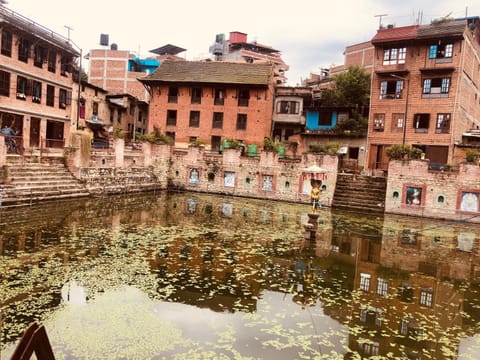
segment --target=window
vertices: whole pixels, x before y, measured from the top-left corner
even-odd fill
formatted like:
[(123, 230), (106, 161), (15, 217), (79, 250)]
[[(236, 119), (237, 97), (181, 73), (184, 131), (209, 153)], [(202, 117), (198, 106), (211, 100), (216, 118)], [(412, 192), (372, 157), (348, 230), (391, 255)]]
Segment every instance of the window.
[(175, 143), (175, 132), (170, 131), (166, 131), (165, 135), (171, 139), (172, 139), (172, 142)]
[(168, 103), (177, 103), (178, 101), (178, 88), (176, 87), (169, 87), (168, 96)]
[(242, 89), (238, 91), (238, 106), (248, 106), (249, 104), (250, 93), (248, 89)]
[(402, 98), (403, 84), (403, 80), (392, 80), (388, 81), (382, 81), (380, 85), (380, 99), (397, 99)]
[(21, 38), (20, 37), (18, 44), (18, 60), (26, 63), (27, 61), (28, 63), (28, 58), (30, 46), (30, 42), (28, 40)]
[(7, 98), (10, 94), (10, 74), (9, 72), (1, 71), (0, 69), (0, 95), (3, 96), (7, 96)]
[(48, 57), (48, 71), (55, 73), (56, 69), (56, 52), (51, 50), (49, 50)]
[(54, 86), (50, 85), (47, 85), (46, 103), (47, 106), (54, 106), (54, 94), (55, 90)]
[(42, 90), (42, 83), (34, 80), (32, 83), (32, 102), (36, 103), (40, 103), (41, 102)]
[(1, 54), (6, 56), (11, 57), (12, 47), (12, 33), (3, 28), (2, 30), (1, 43)]
[(401, 48), (396, 48), (386, 49), (384, 50), (384, 54), (383, 65), (403, 64), (405, 63), (406, 55), (406, 51), (407, 51), (405, 47)]
[(19, 99), (26, 100), (26, 96), (28, 93), (28, 80), (25, 78), (21, 76), (17, 76), (17, 82), (16, 95), (17, 99)]
[(402, 131), (404, 123), (404, 113), (393, 113), (392, 116), (391, 131), (394, 132), (398, 132)]
[(470, 212), (478, 212), (479, 210), (479, 193), (475, 192), (463, 192), (461, 193), (460, 204), (460, 209), (461, 211)]
[(225, 91), (224, 89), (215, 89), (214, 101), (214, 105), (224, 105)]
[(332, 126), (333, 124), (332, 117), (333, 119), (333, 113), (329, 111), (321, 111), (319, 114), (318, 125), (321, 126)]
[(122, 112), (119, 108), (118, 110), (117, 115), (117, 121), (119, 125), (122, 121)]
[(64, 76), (68, 77), (68, 75), (71, 70), (70, 68), (71, 66), (69, 57), (65, 55), (62, 55), (61, 58), (61, 63), (60, 72), (62, 76)]
[(371, 276), (370, 274), (362, 273), (360, 275), (360, 290), (367, 291), (369, 291), (370, 281)]
[(200, 122), (200, 111), (190, 111), (189, 127), (199, 128)]
[(167, 110), (167, 116), (166, 123), (167, 121), (167, 126), (176, 126), (177, 120), (177, 110)]
[(377, 294), (382, 295), (387, 295), (388, 293), (388, 282), (387, 280), (382, 278), (378, 278), (377, 290)]
[(296, 101), (280, 101), (278, 102), (277, 103), (277, 113), (282, 114), (298, 114), (299, 103)]
[(445, 58), (451, 59), (453, 55), (453, 44), (449, 43), (451, 44), (430, 45), (429, 58), (431, 59), (447, 59)]
[(41, 68), (43, 67), (43, 64), (46, 59), (46, 56), (47, 52), (45, 48), (39, 45), (37, 45), (35, 46), (34, 55), (34, 66)]
[(236, 129), (239, 130), (246, 130), (247, 128), (247, 114), (237, 114), (237, 120)]
[(450, 113), (438, 113), (437, 116), (436, 129), (436, 133), (449, 133), (450, 125)]
[(427, 289), (423, 288), (420, 292), (420, 304), (428, 307), (432, 307), (433, 299), (433, 290), (431, 289)]
[(430, 114), (415, 114), (414, 117), (413, 126), (415, 130), (416, 133), (426, 133), (428, 132), (429, 124)]
[(235, 185), (235, 172), (231, 172), (227, 171), (224, 174), (224, 186), (227, 187), (234, 187)]
[(224, 115), (223, 112), (215, 112), (214, 111), (213, 116), (212, 128), (221, 129), (223, 128), (223, 119)]
[(385, 121), (385, 114), (383, 113), (375, 113), (374, 116), (373, 130), (376, 131), (384, 131)]
[(271, 175), (263, 175), (262, 180), (262, 190), (267, 191), (272, 191), (273, 189), (273, 176)]
[(59, 108), (65, 109), (66, 108), (67, 100), (67, 91), (64, 89), (60, 89), (59, 92)]
[(408, 186), (406, 188), (406, 205), (416, 206), (420, 206), (422, 203), (422, 190), (424, 190), (420, 187), (416, 187)]
[(431, 95), (427, 97), (442, 97), (442, 95), (448, 95), (449, 91), (450, 83), (450, 78), (432, 78), (430, 79), (424, 79), (423, 86), (423, 95)]
[(202, 90), (202, 89), (198, 87), (195, 87), (191, 89), (191, 104), (201, 104)]

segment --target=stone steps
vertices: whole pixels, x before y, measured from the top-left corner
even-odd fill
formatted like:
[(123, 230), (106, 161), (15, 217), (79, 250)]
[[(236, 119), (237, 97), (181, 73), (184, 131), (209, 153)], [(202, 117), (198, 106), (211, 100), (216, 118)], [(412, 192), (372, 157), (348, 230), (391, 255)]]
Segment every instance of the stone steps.
[(335, 191), (332, 203), (332, 207), (337, 208), (356, 210), (360, 211), (383, 212), (385, 207), (386, 183), (386, 179), (381, 177), (372, 177), (353, 174), (338, 174)]
[(5, 207), (22, 205), (47, 201), (84, 197), (90, 196), (90, 192), (86, 188), (83, 183), (76, 179), (61, 163), (17, 162), (13, 161), (8, 163), (8, 183), (0, 186), (1, 206)]

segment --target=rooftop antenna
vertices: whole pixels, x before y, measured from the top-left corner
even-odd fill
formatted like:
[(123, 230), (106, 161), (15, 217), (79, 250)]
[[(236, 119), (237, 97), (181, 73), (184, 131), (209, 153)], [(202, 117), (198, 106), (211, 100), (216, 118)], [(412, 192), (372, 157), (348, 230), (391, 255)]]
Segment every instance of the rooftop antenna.
[(73, 27), (66, 25), (63, 26), (67, 29), (67, 33), (68, 41), (70, 41), (70, 34), (71, 30), (74, 30)]
[(374, 15), (374, 17), (379, 17), (379, 29), (383, 28), (382, 27), (382, 17), (387, 16), (389, 15), (387, 14), (376, 14), (378, 15)]

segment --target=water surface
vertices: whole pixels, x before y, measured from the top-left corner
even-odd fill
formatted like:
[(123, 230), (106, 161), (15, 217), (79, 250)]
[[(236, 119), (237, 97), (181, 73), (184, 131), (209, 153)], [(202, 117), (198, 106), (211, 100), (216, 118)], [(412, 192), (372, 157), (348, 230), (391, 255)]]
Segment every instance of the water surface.
[(57, 359), (359, 359), (363, 357), (426, 359), (476, 359), (480, 351), (479, 249), (480, 226), (463, 222), (447, 222), (408, 217), (359, 214), (321, 209), (316, 241), (305, 240), (304, 228), (310, 206), (304, 205), (192, 194), (155, 194), (62, 202), (21, 209), (0, 209), (0, 305), (2, 313), (1, 358), (8, 359), (25, 328), (36, 319), (45, 325)]

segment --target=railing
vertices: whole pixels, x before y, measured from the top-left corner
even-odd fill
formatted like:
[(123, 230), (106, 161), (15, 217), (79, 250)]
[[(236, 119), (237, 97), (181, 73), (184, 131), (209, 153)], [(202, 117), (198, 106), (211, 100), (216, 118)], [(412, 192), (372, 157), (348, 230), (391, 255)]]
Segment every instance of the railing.
[(45, 147), (48, 148), (63, 148), (65, 143), (64, 139), (47, 139), (49, 138), (45, 139)]

